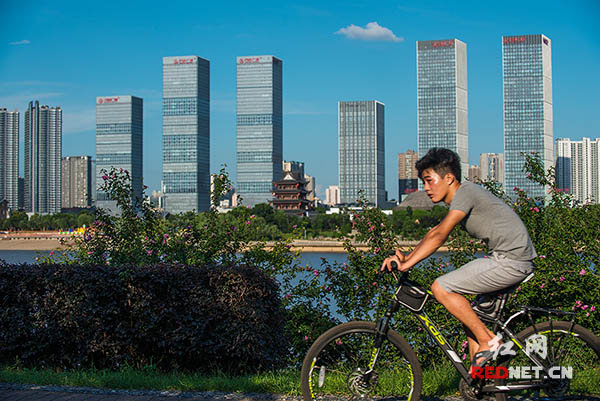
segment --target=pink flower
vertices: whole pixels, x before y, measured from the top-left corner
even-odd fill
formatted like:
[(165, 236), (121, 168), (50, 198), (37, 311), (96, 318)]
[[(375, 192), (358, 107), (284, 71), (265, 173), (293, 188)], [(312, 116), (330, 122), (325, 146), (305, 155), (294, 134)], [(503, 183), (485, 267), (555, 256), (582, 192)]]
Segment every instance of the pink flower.
[(107, 175), (103, 175), (102, 177), (103, 181), (104, 179), (105, 181), (109, 179), (109, 178)]
[(561, 282), (565, 280), (565, 277), (563, 276), (562, 275), (559, 279)]
[(546, 286), (545, 285), (544, 283), (540, 285), (541, 290), (542, 289)]
[(586, 317), (589, 317), (590, 313), (588, 311), (586, 314)]
[(586, 304), (585, 306), (584, 304), (581, 308), (582, 310), (586, 310), (589, 306)]
[(539, 208), (537, 207), (532, 207), (534, 208), (530, 208), (530, 210), (535, 212), (539, 212)]
[(285, 297), (286, 299), (290, 299), (291, 298), (291, 294), (286, 294)]
[(249, 225), (250, 223), (250, 221), (246, 221), (246, 225)]
[(304, 336), (304, 341), (308, 341), (309, 337), (308, 339), (308, 336)]
[(150, 250), (148, 250), (146, 251), (147, 255), (150, 255), (148, 256), (152, 255), (152, 252), (154, 251)]
[(377, 286), (377, 282), (373, 282), (372, 284), (373, 286)]
[(168, 234), (164, 234), (163, 236), (165, 239), (169, 237), (169, 235)]
[(319, 276), (319, 272), (316, 270), (314, 270), (313, 273), (317, 278)]
[(297, 225), (293, 225), (292, 228), (295, 229), (297, 228)]
[(585, 275), (586, 273), (585, 269), (582, 268), (580, 272), (578, 273), (581, 275)]
[(342, 345), (342, 341), (339, 339), (336, 340), (336, 345)]
[(596, 307), (595, 309), (595, 306), (591, 306), (590, 310), (591, 312), (595, 311)]
[(369, 232), (372, 232), (375, 228), (375, 227), (373, 224), (371, 227), (370, 225)]
[(547, 257), (544, 255), (539, 255), (540, 260), (541, 259), (545, 259)]

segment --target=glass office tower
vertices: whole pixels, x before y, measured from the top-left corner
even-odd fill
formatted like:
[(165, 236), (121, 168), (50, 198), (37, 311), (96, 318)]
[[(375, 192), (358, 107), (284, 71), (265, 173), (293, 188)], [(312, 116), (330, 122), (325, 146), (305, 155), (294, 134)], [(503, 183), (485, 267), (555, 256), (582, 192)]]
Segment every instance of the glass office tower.
[(18, 181), (19, 159), (19, 111), (10, 112), (4, 108), (0, 108), (0, 202), (6, 199), (8, 203), (9, 210), (18, 210)]
[(254, 56), (250, 57), (237, 57), (237, 192), (242, 198), (243, 204), (251, 207), (259, 203), (268, 203), (272, 198), (273, 181), (279, 181), (282, 176), (282, 61), (274, 56)]
[(96, 167), (95, 171), (96, 179), (96, 207), (104, 209), (113, 214), (118, 213), (116, 202), (109, 199), (107, 194), (98, 189), (105, 182), (102, 178), (105, 171), (109, 172), (112, 167), (125, 170), (130, 173), (132, 189), (134, 199), (142, 199), (143, 185), (143, 99), (133, 96), (113, 96), (109, 97), (96, 97)]
[(62, 158), (62, 209), (79, 208), (87, 208), (92, 206), (92, 189), (92, 176), (95, 175), (95, 171), (92, 171), (92, 160), (91, 156), (68, 156)]
[[(468, 109), (467, 86), (467, 53), (466, 44), (456, 39), (442, 40), (418, 41), (417, 48), (418, 153), (420, 157), (424, 156), (428, 150), (434, 147), (443, 147), (455, 151), (461, 159), (461, 173), (463, 178), (467, 178), (468, 170)], [(422, 184), (419, 180), (419, 185), (421, 189)]]
[(207, 211), (210, 206), (210, 134), (209, 114), (210, 110), (210, 61), (197, 56), (163, 57), (163, 102), (162, 106), (163, 122), (163, 164), (164, 210), (169, 213), (184, 213), (190, 211)]
[(371, 204), (382, 207), (385, 201), (385, 164), (384, 157), (385, 153), (384, 144), (384, 104), (378, 101), (343, 101), (338, 103), (339, 151), (339, 178), (340, 198), (341, 204), (355, 204), (359, 196), (359, 191), (364, 191), (364, 195)]
[(523, 170), (524, 157), (521, 153), (537, 152), (541, 157), (546, 170), (553, 166), (553, 127), (551, 41), (545, 35), (504, 36), (502, 40), (504, 115), (504, 150), (505, 186), (510, 192), (515, 186), (524, 190), (531, 196), (545, 196), (545, 188), (528, 180)]
[(24, 173), (25, 177), (24, 200), (25, 211), (40, 214), (54, 214), (61, 212), (61, 168), (62, 146), (62, 111), (60, 107), (53, 108), (38, 105), (40, 101), (30, 102), (25, 114), (25, 158)]

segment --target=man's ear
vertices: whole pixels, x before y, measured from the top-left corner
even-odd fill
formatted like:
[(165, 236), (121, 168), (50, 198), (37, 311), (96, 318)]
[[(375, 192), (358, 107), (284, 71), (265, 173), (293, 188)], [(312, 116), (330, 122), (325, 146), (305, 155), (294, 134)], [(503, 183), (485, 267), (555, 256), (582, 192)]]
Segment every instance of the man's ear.
[(444, 181), (445, 181), (447, 185), (451, 185), (456, 179), (454, 175), (451, 173), (446, 173), (446, 175), (444, 177)]

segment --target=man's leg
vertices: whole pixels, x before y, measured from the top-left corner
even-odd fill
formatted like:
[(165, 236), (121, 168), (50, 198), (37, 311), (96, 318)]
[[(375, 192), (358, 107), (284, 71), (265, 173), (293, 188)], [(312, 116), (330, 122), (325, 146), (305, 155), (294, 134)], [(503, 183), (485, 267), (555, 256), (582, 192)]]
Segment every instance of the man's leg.
[(477, 348), (473, 354), (470, 345), (471, 357), (473, 357), (474, 353), (490, 349), (489, 343), (494, 337), (493, 333), (487, 328), (477, 316), (473, 310), (468, 300), (462, 295), (446, 291), (436, 280), (431, 287), (433, 293), (436, 299), (453, 315), (466, 326), (470, 333), (475, 339), (477, 343)]

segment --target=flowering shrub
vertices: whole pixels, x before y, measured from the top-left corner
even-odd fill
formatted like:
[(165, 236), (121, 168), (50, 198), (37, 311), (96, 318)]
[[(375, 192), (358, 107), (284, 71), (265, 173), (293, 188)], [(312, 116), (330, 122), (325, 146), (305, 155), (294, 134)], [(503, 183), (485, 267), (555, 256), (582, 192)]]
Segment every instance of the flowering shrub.
[(535, 154), (525, 154), (524, 169), (530, 180), (548, 189), (545, 197), (532, 197), (520, 188), (512, 188), (512, 196), (494, 185), (486, 184), (489, 189), (511, 206), (524, 222), (528, 229), (538, 255), (534, 262), (535, 266), (535, 277), (516, 290), (514, 303), (576, 311), (578, 321), (597, 335), (600, 334), (600, 315), (596, 310), (600, 305), (600, 276), (598, 270), (600, 263), (600, 243), (599, 239), (600, 215), (600, 205), (577, 202), (571, 194), (558, 188), (554, 169), (545, 171), (539, 155)]

